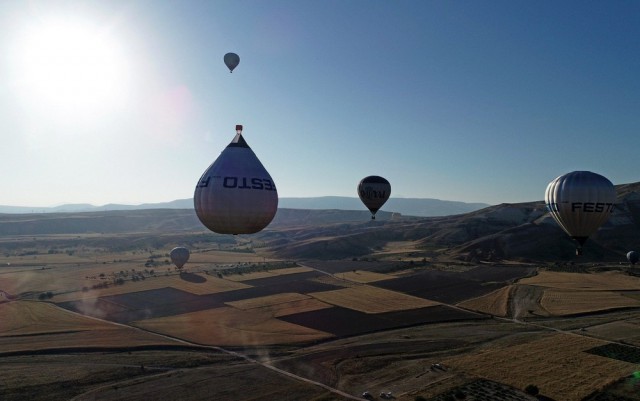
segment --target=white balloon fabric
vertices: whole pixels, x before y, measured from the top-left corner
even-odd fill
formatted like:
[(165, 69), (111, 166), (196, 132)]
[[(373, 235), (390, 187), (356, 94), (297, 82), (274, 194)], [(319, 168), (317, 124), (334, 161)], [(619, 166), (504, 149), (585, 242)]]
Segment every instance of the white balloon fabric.
[(233, 140), (203, 174), (196, 187), (194, 195), (194, 205), (196, 213), (201, 222), (211, 231), (222, 234), (250, 234), (259, 232), (271, 222), (277, 212), (278, 196), (274, 182), (269, 174), (242, 136), (242, 126), (238, 124), (236, 128), (237, 134)]
[(606, 222), (613, 210), (616, 200), (616, 191), (614, 186), (607, 178), (595, 173), (587, 171), (575, 171), (556, 178), (548, 184), (545, 194), (545, 203), (551, 215), (567, 234), (580, 243), (577, 251), (579, 255), (581, 247), (589, 236), (596, 232), (600, 226)]
[(189, 250), (184, 247), (174, 247), (170, 252), (170, 257), (175, 266), (180, 270), (185, 265), (189, 258), (190, 254)]
[(372, 215), (372, 219), (375, 219), (375, 214), (384, 204), (390, 196), (391, 192), (391, 187), (389, 182), (385, 178), (378, 176), (368, 176), (361, 180), (358, 186), (358, 194), (361, 200), (370, 211)]

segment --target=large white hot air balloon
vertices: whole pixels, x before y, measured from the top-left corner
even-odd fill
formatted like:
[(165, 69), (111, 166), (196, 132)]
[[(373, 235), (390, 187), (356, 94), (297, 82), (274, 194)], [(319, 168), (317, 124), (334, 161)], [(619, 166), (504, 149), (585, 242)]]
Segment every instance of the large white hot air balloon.
[(606, 178), (598, 174), (587, 171), (575, 171), (556, 178), (548, 184), (545, 194), (545, 203), (551, 215), (567, 234), (579, 243), (576, 252), (577, 256), (581, 254), (582, 246), (590, 235), (597, 231), (600, 226), (606, 222), (614, 208), (616, 197), (616, 192), (612, 183)]
[(390, 196), (391, 192), (391, 187), (389, 182), (385, 178), (378, 176), (368, 176), (361, 180), (358, 186), (358, 194), (361, 200), (370, 211), (372, 215), (372, 219), (375, 219), (375, 214), (384, 204)]
[(258, 232), (265, 228), (272, 220), (276, 214), (278, 203), (278, 197), (276, 188), (272, 178), (242, 136), (242, 125), (236, 125), (236, 137), (223, 151), (220, 155), (207, 169), (199, 180), (194, 193), (194, 204), (196, 213), (201, 222), (210, 230), (222, 234), (249, 234)]
[(183, 267), (188, 260), (190, 255), (190, 253), (188, 249), (184, 247), (174, 247), (170, 252), (170, 257), (172, 261), (179, 270)]

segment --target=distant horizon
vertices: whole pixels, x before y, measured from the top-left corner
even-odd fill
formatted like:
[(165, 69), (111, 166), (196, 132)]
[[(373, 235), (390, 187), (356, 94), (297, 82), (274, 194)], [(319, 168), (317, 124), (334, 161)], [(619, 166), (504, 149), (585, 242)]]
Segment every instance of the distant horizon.
[[(18, 205), (0, 204), (0, 207), (31, 208), (55, 208), (65, 206), (81, 206), (102, 207), (111, 205), (132, 206), (137, 206), (170, 203), (192, 199), (193, 198), (180, 198), (166, 201), (150, 202), (120, 203), (122, 202), (111, 202), (103, 204), (95, 204), (87, 202), (68, 202), (51, 205)], [(484, 202), (469, 202), (450, 199), (443, 199), (423, 197), (415, 197), (393, 196), (388, 200), (399, 199), (436, 200), (446, 202), (456, 202), (468, 204), (481, 204), (490, 206), (495, 204), (491, 204)], [(319, 196), (279, 196), (279, 199), (304, 199), (327, 198), (346, 198), (359, 200), (357, 196), (324, 195)]]

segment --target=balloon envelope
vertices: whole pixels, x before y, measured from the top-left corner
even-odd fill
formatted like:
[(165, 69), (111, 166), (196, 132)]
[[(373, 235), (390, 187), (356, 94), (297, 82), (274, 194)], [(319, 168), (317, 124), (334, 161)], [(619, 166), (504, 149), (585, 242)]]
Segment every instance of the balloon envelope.
[(580, 246), (603, 224), (607, 221), (614, 207), (616, 199), (616, 192), (612, 183), (606, 178), (598, 174), (587, 171), (575, 171), (556, 178), (548, 184), (545, 194), (545, 203), (551, 215), (567, 234), (577, 241)]
[(361, 180), (358, 186), (358, 194), (361, 200), (364, 204), (372, 213), (372, 219), (374, 219), (376, 213), (384, 204), (389, 198), (391, 191), (390, 183), (384, 178), (379, 176), (368, 176)]
[(635, 265), (640, 259), (640, 255), (635, 251), (629, 251), (626, 256), (629, 262), (633, 265)]
[(188, 249), (184, 247), (174, 247), (170, 252), (170, 257), (172, 261), (178, 269), (181, 269), (188, 260), (190, 255), (190, 253)]
[(224, 55), (224, 61), (225, 65), (229, 68), (230, 72), (234, 72), (232, 71), (239, 65), (240, 59), (238, 55), (234, 53), (228, 53)]
[(276, 187), (270, 175), (243, 138), (240, 125), (236, 137), (223, 151), (217, 159), (209, 166), (200, 179), (196, 187), (194, 195), (194, 205), (196, 213), (201, 222), (210, 230), (222, 234), (249, 234), (259, 232), (271, 222), (277, 212), (278, 198)]

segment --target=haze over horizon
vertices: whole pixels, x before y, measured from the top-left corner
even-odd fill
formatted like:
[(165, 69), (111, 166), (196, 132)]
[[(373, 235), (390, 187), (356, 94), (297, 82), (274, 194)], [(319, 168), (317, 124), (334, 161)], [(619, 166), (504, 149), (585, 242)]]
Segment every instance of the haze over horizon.
[[(425, 198), (493, 204), (542, 200), (547, 183), (572, 170), (589, 170), (604, 175), (615, 184), (637, 182), (636, 150), (640, 147), (640, 75), (640, 3), (634, 2), (451, 2), (229, 1), (192, 1), (182, 2), (136, 0), (102, 2), (6, 1), (0, 7), (0, 108), (2, 190), (0, 205), (43, 207), (73, 203), (100, 205), (157, 203), (192, 197), (197, 180), (233, 138), (235, 124), (244, 124), (244, 137), (274, 179), (280, 197), (355, 196), (357, 183), (367, 175), (381, 175), (390, 180), (393, 198)], [(231, 75), (221, 60), (227, 51), (239, 54), (240, 64)]]

